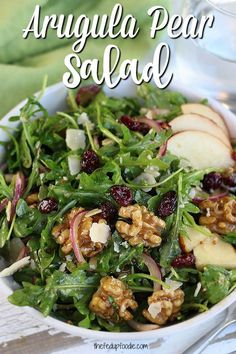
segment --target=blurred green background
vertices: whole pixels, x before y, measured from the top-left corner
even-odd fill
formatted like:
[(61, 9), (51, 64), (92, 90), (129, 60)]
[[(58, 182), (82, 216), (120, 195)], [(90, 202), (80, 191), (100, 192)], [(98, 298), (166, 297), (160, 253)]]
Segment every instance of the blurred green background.
[(156, 44), (156, 40), (150, 39), (149, 33), (152, 19), (147, 14), (147, 10), (151, 7), (157, 5), (168, 6), (168, 0), (122, 0), (118, 1), (106, 0), (0, 0), (0, 95), (1, 99), (0, 110), (0, 116), (2, 116), (27, 96), (35, 92), (41, 88), (44, 76), (48, 74), (48, 85), (62, 80), (62, 76), (66, 69), (64, 65), (64, 59), (66, 55), (72, 52), (71, 46), (75, 39), (58, 39), (56, 36), (56, 31), (50, 31), (46, 39), (35, 39), (32, 34), (26, 39), (22, 39), (22, 29), (26, 28), (32, 16), (36, 4), (41, 5), (41, 20), (45, 15), (58, 14), (74, 14), (75, 18), (84, 13), (91, 18), (95, 13), (100, 14), (106, 13), (110, 14), (112, 8), (118, 2), (124, 6), (124, 14), (132, 13), (137, 18), (140, 29), (139, 35), (134, 39), (125, 39), (119, 38), (112, 40), (108, 38), (104, 39), (89, 39), (83, 52), (79, 54), (82, 60), (86, 58), (102, 58), (104, 49), (108, 43), (115, 43), (120, 47), (123, 57), (120, 59), (131, 58), (144, 58)]

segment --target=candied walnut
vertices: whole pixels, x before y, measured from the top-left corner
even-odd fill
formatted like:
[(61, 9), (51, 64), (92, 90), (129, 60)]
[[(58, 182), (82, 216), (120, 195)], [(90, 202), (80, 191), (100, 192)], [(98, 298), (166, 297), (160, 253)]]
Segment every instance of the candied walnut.
[(148, 302), (149, 306), (148, 309), (143, 310), (143, 316), (151, 322), (156, 324), (161, 325), (165, 324), (168, 320), (174, 320), (177, 315), (184, 301), (184, 292), (180, 289), (174, 291), (160, 290), (156, 291), (148, 298)]
[(165, 227), (165, 222), (161, 219), (156, 216), (153, 212), (149, 212), (147, 207), (136, 204), (134, 205), (130, 205), (126, 207), (121, 207), (119, 210), (119, 216), (127, 219), (131, 219), (132, 223), (127, 222), (120, 220), (116, 222), (116, 228), (123, 238), (128, 241), (130, 245), (134, 246), (139, 244), (143, 244), (147, 247), (156, 247), (160, 245), (162, 240), (160, 236), (162, 232)]
[(107, 276), (102, 278), (100, 282), (100, 286), (96, 292), (94, 293), (91, 301), (89, 305), (89, 309), (100, 317), (104, 319), (109, 320), (113, 322), (118, 322), (131, 320), (134, 317), (128, 309), (130, 308), (134, 311), (138, 306), (138, 305), (134, 298), (132, 291), (121, 281), (111, 276)]
[[(78, 243), (80, 248), (83, 255), (87, 257), (92, 257), (102, 251), (106, 244), (99, 242), (95, 242), (91, 240), (90, 235), (90, 230), (95, 219), (97, 223), (105, 223), (106, 225), (106, 220), (101, 218), (98, 219), (96, 214), (95, 216), (84, 216), (81, 221), (78, 228)], [(74, 208), (66, 215), (61, 223), (54, 226), (52, 230), (52, 234), (56, 242), (62, 246), (61, 249), (64, 254), (69, 254), (72, 250), (72, 246), (70, 238), (70, 223), (75, 216), (75, 215), (84, 210), (83, 208)]]
[(213, 232), (220, 234), (223, 234), (234, 231), (236, 230), (236, 200), (230, 197), (226, 196), (227, 197), (220, 198), (216, 200), (205, 200), (201, 202), (199, 206), (202, 214), (199, 220), (200, 225), (203, 225), (209, 228)]

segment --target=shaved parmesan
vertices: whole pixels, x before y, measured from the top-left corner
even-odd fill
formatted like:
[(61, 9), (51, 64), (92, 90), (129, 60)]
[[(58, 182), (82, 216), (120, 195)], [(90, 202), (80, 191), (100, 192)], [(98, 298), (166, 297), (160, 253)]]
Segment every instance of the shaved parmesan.
[(68, 155), (68, 165), (70, 173), (72, 176), (78, 174), (80, 171), (80, 158), (79, 160), (78, 156), (74, 155), (70, 155), (69, 157)]
[(94, 127), (94, 125), (90, 120), (87, 114), (87, 113), (84, 112), (80, 114), (77, 120), (77, 122), (80, 126), (81, 125), (85, 126), (87, 122), (88, 127), (91, 129), (95, 128)]
[(93, 242), (99, 242), (103, 244), (106, 244), (109, 238), (110, 238), (111, 232), (109, 225), (108, 225), (104, 223), (93, 223), (90, 229), (90, 237)]
[(148, 308), (148, 311), (153, 318), (157, 318), (155, 317), (161, 312), (162, 308), (162, 306), (160, 302), (156, 302), (158, 303), (151, 303)]
[(67, 129), (66, 132), (66, 144), (68, 148), (74, 151), (80, 149), (84, 149), (86, 145), (86, 139), (84, 131), (79, 129)]
[(165, 290), (170, 291), (174, 291), (180, 288), (183, 284), (182, 282), (175, 281), (168, 278), (165, 280), (165, 284), (168, 285), (169, 288)]
[(194, 293), (194, 297), (197, 297), (200, 291), (202, 286), (200, 282), (198, 282)]
[(5, 277), (10, 276), (17, 272), (19, 270), (24, 267), (30, 263), (30, 256), (28, 256), (21, 259), (22, 260), (17, 261), (8, 267), (4, 269), (0, 272), (0, 277)]
[(65, 272), (66, 268), (66, 263), (62, 263), (59, 268), (59, 271), (64, 272)]

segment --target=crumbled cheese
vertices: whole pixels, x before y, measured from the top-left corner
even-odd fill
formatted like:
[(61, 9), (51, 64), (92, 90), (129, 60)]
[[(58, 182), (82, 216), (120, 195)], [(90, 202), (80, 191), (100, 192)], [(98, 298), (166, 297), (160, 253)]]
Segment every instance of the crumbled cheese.
[(119, 245), (118, 243), (114, 242), (114, 251), (117, 253), (119, 253), (120, 250)]
[(68, 155), (68, 164), (70, 173), (72, 176), (77, 175), (80, 171), (80, 160), (78, 156), (74, 155), (70, 155), (69, 157)]
[(72, 255), (66, 255), (65, 257), (66, 261), (72, 261), (73, 259)]
[(77, 122), (79, 125), (83, 125), (83, 126), (87, 123), (89, 128), (92, 129), (94, 128), (94, 124), (91, 122), (87, 114), (87, 113), (84, 112), (82, 113), (78, 116)]
[(127, 249), (129, 246), (128, 242), (126, 241), (125, 241), (121, 243), (122, 246)]
[(161, 312), (162, 308), (162, 306), (160, 302), (156, 302), (158, 303), (151, 303), (148, 308), (148, 311), (152, 317), (152, 318), (156, 318), (157, 315)]
[(11, 276), (12, 275), (22, 268), (29, 264), (30, 262), (30, 256), (27, 256), (17, 261), (8, 267), (4, 269), (0, 272), (0, 278), (3, 277)]
[(167, 291), (174, 291), (180, 288), (183, 284), (182, 282), (172, 280), (168, 278), (165, 280), (165, 284), (168, 285), (169, 288), (167, 288)]
[(59, 268), (60, 273), (61, 272), (65, 272), (66, 268), (66, 263), (62, 263)]
[(206, 208), (206, 216), (209, 217), (211, 216), (210, 208)]
[(197, 297), (200, 291), (202, 286), (200, 282), (198, 282), (194, 293), (194, 297)]
[(66, 181), (68, 181), (68, 177), (67, 176), (63, 176), (63, 180)]
[(93, 223), (90, 229), (90, 237), (93, 242), (99, 242), (105, 244), (106, 244), (111, 235), (111, 231), (110, 226), (104, 223)]
[[(140, 184), (144, 183), (142, 184), (152, 185), (156, 183), (155, 177), (151, 174), (144, 172), (142, 173), (134, 179), (134, 183)], [(144, 192), (148, 192), (153, 188), (151, 187), (145, 187), (141, 188)]]
[(74, 151), (80, 149), (84, 149), (86, 145), (86, 139), (84, 131), (79, 129), (67, 129), (66, 132), (66, 143), (67, 147)]
[(159, 168), (155, 166), (147, 166), (144, 170), (144, 172), (149, 174), (155, 177), (156, 178), (160, 176)]
[(121, 270), (119, 266), (116, 267), (116, 272), (120, 272)]

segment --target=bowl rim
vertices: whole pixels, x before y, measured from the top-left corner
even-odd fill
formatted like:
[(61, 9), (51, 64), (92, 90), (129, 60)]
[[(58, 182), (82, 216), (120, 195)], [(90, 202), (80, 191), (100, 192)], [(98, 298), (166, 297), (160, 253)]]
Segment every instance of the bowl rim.
[[(53, 316), (44, 317), (38, 310), (27, 306), (22, 307), (24, 311), (31, 315), (40, 321), (63, 332), (77, 336), (90, 339), (97, 339), (104, 340), (104, 335), (108, 341), (109, 339), (130, 340), (143, 340), (163, 337), (174, 333), (178, 333), (182, 331), (196, 326), (211, 319), (222, 312), (235, 302), (236, 302), (236, 288), (232, 293), (218, 303), (214, 305), (206, 312), (196, 315), (191, 318), (176, 324), (165, 327), (155, 330), (140, 332), (110, 332), (93, 330), (69, 324), (53, 317)], [(43, 97), (44, 98), (48, 95), (61, 91), (66, 92), (67, 90), (61, 81), (46, 88)], [(8, 296), (14, 291), (5, 279), (12, 279), (12, 277), (7, 278), (0, 278), (0, 290), (6, 298)], [(11, 116), (16, 114), (25, 103), (27, 99), (24, 99), (6, 114), (2, 119), (2, 121), (8, 120)], [(222, 114), (229, 114), (226, 108), (217, 101), (213, 99), (209, 99), (210, 105), (220, 108)], [(188, 90), (183, 90), (177, 89), (187, 95), (196, 99), (201, 98), (200, 95)], [(230, 112), (231, 117), (233, 116), (236, 122), (236, 116)]]

